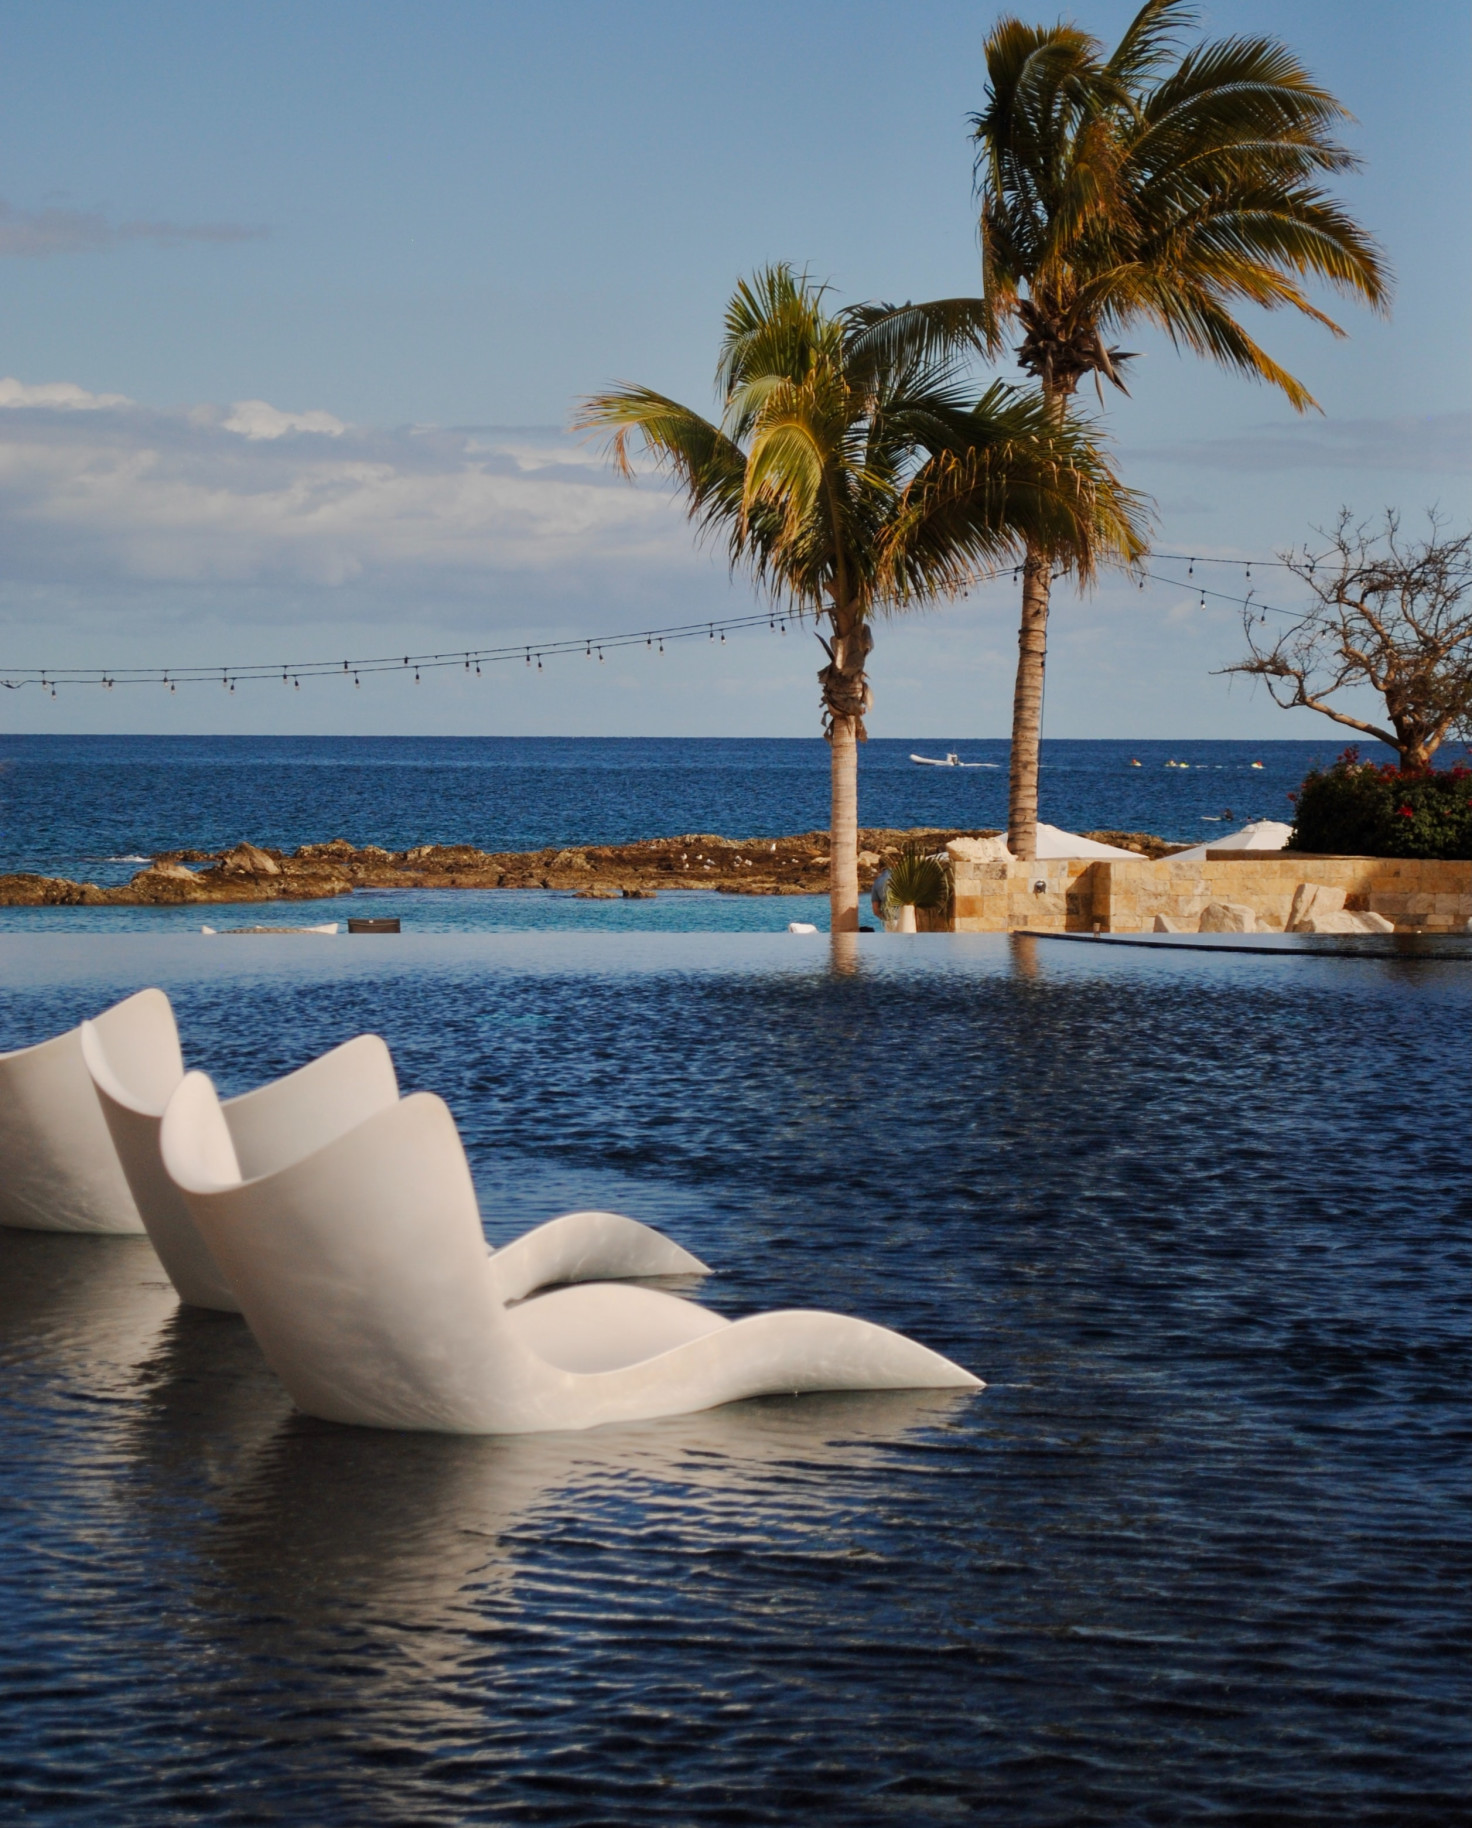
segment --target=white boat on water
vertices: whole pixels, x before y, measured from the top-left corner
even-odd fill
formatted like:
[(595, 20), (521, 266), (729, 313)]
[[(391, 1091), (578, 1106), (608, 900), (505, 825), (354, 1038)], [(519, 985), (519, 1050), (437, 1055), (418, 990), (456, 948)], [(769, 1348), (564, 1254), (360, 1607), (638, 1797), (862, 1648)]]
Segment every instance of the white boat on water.
[(934, 758), (912, 753), (909, 758), (913, 763), (941, 767), (978, 768), (999, 768), (1000, 764), (969, 762), (963, 762), (955, 752), (948, 752), (944, 758)]

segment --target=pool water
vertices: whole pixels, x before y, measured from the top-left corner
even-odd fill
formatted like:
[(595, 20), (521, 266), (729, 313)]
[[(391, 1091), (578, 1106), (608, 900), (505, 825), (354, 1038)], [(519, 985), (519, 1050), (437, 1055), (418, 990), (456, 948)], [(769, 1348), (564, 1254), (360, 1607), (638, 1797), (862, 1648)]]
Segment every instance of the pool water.
[(551, 933), (423, 936), (383, 949), (295, 940), (9, 935), (0, 944), (0, 1047), (29, 1044), (149, 981), (173, 995), (189, 1059), (236, 1092), (369, 1027), (391, 1042), (405, 1086), (440, 1090), (462, 1124), (493, 1241), (576, 1204), (609, 1204), (664, 1227), (719, 1269), (702, 1295), (724, 1311), (820, 1304), (894, 1325), (978, 1371), (984, 1392), (769, 1400), (661, 1423), (503, 1442), (336, 1429), (295, 1416), (239, 1320), (181, 1313), (146, 1242), (0, 1233), (0, 1796), (6, 1819), (89, 1822), (618, 1823), (1453, 1823), (1469, 1792), (1469, 1349), (1472, 972), (1458, 960), (1171, 954), (998, 938)]
[(156, 906), (131, 905), (0, 907), (0, 933), (88, 934), (166, 933), (198, 935), (206, 925), (221, 931), (255, 925), (302, 926), (336, 923), (344, 935), (349, 918), (398, 918), (405, 933), (427, 934), (562, 931), (592, 934), (688, 932), (785, 932), (789, 922), (801, 921), (827, 929), (831, 912), (827, 894), (746, 895), (704, 891), (657, 891), (652, 899), (582, 899), (575, 890), (369, 889), (333, 898)]

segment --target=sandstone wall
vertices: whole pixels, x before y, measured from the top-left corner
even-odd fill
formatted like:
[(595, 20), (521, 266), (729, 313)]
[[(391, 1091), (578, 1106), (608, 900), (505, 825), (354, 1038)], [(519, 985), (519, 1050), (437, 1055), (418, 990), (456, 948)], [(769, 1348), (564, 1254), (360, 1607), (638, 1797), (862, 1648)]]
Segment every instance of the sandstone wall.
[(1378, 912), (1403, 931), (1447, 931), (1464, 928), (1472, 916), (1472, 862), (1228, 852), (1196, 862), (1130, 860), (984, 863), (957, 862), (954, 867), (953, 931), (1007, 931), (1023, 927), (1044, 931), (1148, 931), (1159, 913), (1192, 930), (1210, 901), (1238, 903), (1253, 907), (1260, 930), (1283, 930), (1297, 885), (1307, 883), (1345, 889), (1347, 909)]
[(1043, 861), (1027, 864), (1012, 862), (959, 862), (955, 863), (952, 930), (978, 932), (1007, 931), (1024, 927), (1043, 931), (1090, 930), (1094, 920), (1092, 876), (1100, 865), (1079, 860)]

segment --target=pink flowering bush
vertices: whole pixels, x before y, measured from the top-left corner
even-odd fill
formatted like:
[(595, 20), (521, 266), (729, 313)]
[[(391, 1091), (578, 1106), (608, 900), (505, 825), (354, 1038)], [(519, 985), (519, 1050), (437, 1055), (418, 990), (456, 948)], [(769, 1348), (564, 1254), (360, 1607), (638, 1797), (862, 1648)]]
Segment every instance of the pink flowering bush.
[(1472, 860), (1472, 768), (1462, 765), (1416, 773), (1389, 764), (1361, 761), (1357, 749), (1348, 748), (1330, 768), (1312, 770), (1295, 797), (1296, 815), (1288, 849), (1311, 853)]

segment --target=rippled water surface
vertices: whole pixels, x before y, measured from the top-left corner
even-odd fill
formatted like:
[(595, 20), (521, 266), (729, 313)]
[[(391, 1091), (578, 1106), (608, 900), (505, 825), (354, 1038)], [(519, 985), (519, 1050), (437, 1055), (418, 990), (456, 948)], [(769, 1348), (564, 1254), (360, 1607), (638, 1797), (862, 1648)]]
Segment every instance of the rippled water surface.
[(191, 1059), (236, 1091), (369, 1027), (388, 1037), (407, 1086), (441, 1090), (462, 1123), (494, 1240), (577, 1203), (609, 1203), (667, 1228), (720, 1269), (704, 1296), (726, 1310), (817, 1303), (883, 1320), (962, 1360), (989, 1381), (981, 1395), (778, 1399), (584, 1436), (467, 1440), (344, 1430), (296, 1418), (239, 1320), (181, 1313), (146, 1242), (0, 1234), (0, 1817), (49, 1821), (455, 1823), (1456, 1823), (1469, 1790), (1469, 1351), (1472, 966), (1449, 962), (1132, 953), (989, 937), (839, 942), (759, 936), (534, 936), (406, 940), (396, 951), (243, 940), (229, 958), (200, 937), (0, 941), (0, 1047), (35, 1041), (147, 981), (171, 989)]

